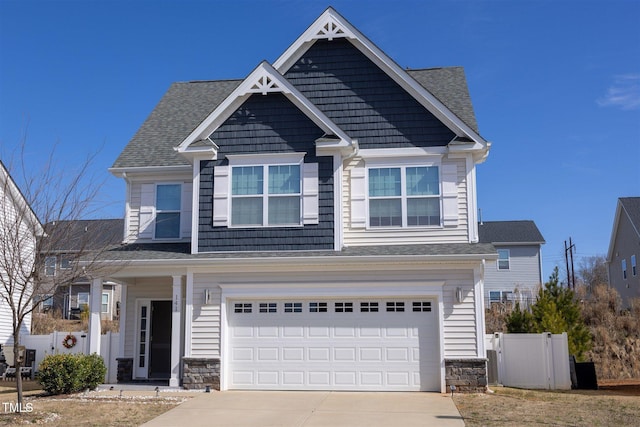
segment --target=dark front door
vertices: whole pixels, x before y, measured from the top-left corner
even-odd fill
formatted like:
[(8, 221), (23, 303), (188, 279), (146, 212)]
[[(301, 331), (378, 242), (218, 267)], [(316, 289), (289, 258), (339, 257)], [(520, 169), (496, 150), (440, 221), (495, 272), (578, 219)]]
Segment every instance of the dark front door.
[(170, 378), (171, 358), (171, 335), (172, 301), (151, 301), (151, 330), (149, 354), (149, 378)]

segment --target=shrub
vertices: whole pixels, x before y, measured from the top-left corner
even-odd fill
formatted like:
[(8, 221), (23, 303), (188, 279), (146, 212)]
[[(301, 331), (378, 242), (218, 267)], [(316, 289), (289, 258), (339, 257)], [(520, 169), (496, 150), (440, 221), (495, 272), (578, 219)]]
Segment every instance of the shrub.
[(95, 389), (97, 385), (102, 383), (106, 374), (106, 369), (102, 357), (96, 354), (89, 355), (79, 354), (57, 354), (46, 356), (39, 366), (39, 370), (38, 379), (46, 392), (50, 394), (65, 394), (77, 392), (87, 389)]

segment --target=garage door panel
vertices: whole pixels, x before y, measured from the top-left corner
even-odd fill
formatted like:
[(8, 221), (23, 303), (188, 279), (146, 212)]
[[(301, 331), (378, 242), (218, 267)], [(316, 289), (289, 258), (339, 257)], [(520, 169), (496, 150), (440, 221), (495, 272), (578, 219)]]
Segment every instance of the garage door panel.
[[(242, 312), (234, 312), (234, 303), (229, 304), (229, 345), (228, 387), (232, 389), (342, 390), (396, 390), (401, 391), (440, 390), (439, 344), (437, 315), (433, 312), (412, 312), (410, 300), (393, 299), (395, 303), (404, 302), (405, 312), (387, 312), (385, 301), (377, 299), (379, 311), (361, 312), (361, 301), (352, 299), (349, 312), (335, 312), (334, 302), (329, 301), (323, 306), (319, 301), (313, 306), (314, 312), (310, 300), (270, 302), (273, 312), (259, 312), (260, 301), (242, 301)], [(292, 311), (284, 312), (285, 302)], [(373, 299), (363, 304), (369, 308)]]

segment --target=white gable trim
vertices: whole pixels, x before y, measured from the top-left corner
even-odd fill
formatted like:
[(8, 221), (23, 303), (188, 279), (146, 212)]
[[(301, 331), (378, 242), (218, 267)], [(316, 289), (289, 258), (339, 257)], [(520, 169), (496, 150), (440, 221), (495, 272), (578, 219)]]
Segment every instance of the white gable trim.
[(196, 141), (205, 139), (228, 119), (231, 114), (238, 108), (253, 94), (282, 93), (321, 129), (327, 134), (336, 135), (340, 140), (340, 144), (351, 146), (352, 142), (349, 136), (343, 131), (303, 95), (275, 69), (264, 60), (213, 112), (209, 114), (191, 134), (175, 148), (180, 153), (188, 153), (190, 144)]
[(480, 144), (487, 150), (487, 141), (467, 125), (441, 102), (407, 73), (365, 36), (337, 12), (330, 6), (278, 59), (273, 66), (282, 74), (286, 73), (293, 65), (312, 45), (315, 41), (320, 39), (347, 38), (365, 55), (377, 65), (427, 109), (459, 136), (465, 136)]

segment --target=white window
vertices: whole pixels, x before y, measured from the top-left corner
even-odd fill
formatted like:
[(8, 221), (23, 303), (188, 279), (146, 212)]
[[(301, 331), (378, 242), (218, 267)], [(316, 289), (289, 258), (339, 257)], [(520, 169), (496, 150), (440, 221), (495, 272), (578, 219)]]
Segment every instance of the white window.
[(84, 309), (89, 307), (89, 293), (83, 292), (79, 292), (77, 296), (77, 308)]
[(327, 312), (327, 310), (328, 306), (326, 302), (310, 302), (309, 305), (309, 312)]
[(104, 313), (109, 313), (109, 293), (102, 293), (101, 298), (101, 312)]
[(349, 312), (353, 312), (353, 303), (351, 302), (335, 302), (334, 307), (334, 309), (336, 313)]
[(409, 167), (368, 168), (369, 222), (369, 227), (410, 227), (441, 226), (439, 169), (437, 166), (413, 166)]
[(404, 302), (387, 302), (386, 305), (386, 311), (389, 312), (404, 312)]
[(491, 302), (499, 302), (501, 299), (501, 292), (499, 291), (490, 291), (489, 294), (489, 298)]
[(499, 249), (497, 250), (498, 254), (498, 258), (497, 262), (498, 270), (509, 270), (510, 268), (510, 251), (507, 249)]
[(626, 259), (621, 260), (622, 272), (623, 279), (627, 280), (627, 266)]
[(182, 191), (181, 184), (158, 184), (156, 187), (156, 207), (155, 230), (155, 238), (160, 239), (180, 238), (181, 208), (181, 193)]
[(252, 304), (250, 303), (235, 303), (234, 306), (234, 312), (237, 313), (251, 313), (252, 311)]
[(637, 275), (637, 270), (636, 257), (637, 256), (633, 255), (631, 257), (631, 265), (632, 275), (635, 276)]
[(427, 301), (419, 301), (415, 302), (415, 300), (412, 304), (413, 308), (413, 312), (430, 312), (431, 310), (431, 302)]
[(284, 312), (287, 313), (301, 313), (302, 311), (302, 303), (300, 302), (294, 302), (290, 303), (285, 303), (284, 305), (285, 309)]
[(62, 257), (60, 261), (60, 269), (65, 270), (71, 269), (71, 259), (67, 257)]
[(52, 257), (46, 257), (45, 259), (45, 263), (44, 267), (46, 276), (55, 276), (56, 270), (56, 263), (57, 261), (55, 256), (50, 256)]
[(276, 226), (301, 225), (301, 177), (299, 164), (283, 165), (238, 166), (232, 167), (232, 179), (231, 226)]
[(363, 312), (378, 312), (379, 310), (379, 303), (377, 302), (361, 302), (360, 305), (360, 311)]

